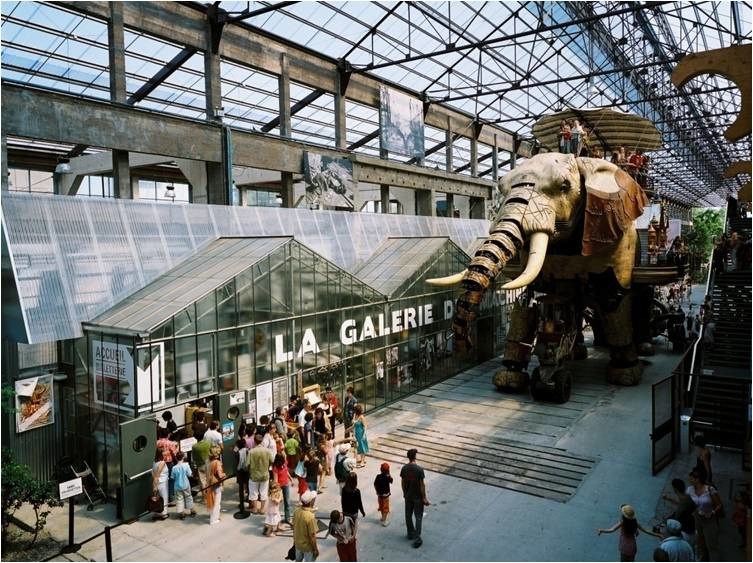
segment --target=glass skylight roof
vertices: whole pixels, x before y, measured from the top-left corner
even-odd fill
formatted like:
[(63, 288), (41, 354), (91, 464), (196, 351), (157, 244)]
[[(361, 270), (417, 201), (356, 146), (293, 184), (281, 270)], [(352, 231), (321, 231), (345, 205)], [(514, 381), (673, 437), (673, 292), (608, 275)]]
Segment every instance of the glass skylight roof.
[[(663, 135), (665, 148), (651, 155), (656, 184), (664, 196), (681, 204), (715, 205), (747, 178), (722, 180), (724, 168), (751, 153), (750, 138), (732, 145), (722, 138), (723, 131), (735, 119), (741, 103), (739, 92), (722, 77), (702, 75), (679, 91), (669, 83), (669, 72), (684, 54), (751, 42), (751, 4), (747, 2), (671, 2), (649, 5), (633, 2), (455, 2), (297, 2), (232, 25), (251, 26), (334, 59), (344, 59), (355, 68), (401, 86), (434, 103), (445, 103), (530, 140), (532, 124), (541, 116), (566, 107), (607, 106), (632, 111), (655, 122)], [(30, 2), (2, 2), (2, 78), (96, 98), (109, 98), (106, 22), (81, 15), (59, 5)], [(234, 127), (259, 130), (277, 116), (277, 77), (223, 58), (221, 74), (225, 122)], [(138, 106), (199, 119), (204, 119), (203, 53), (197, 52)], [(182, 46), (127, 28), (127, 86), (130, 95), (177, 54)], [(314, 144), (334, 146), (332, 95), (327, 93), (293, 116), (293, 138)], [(346, 105), (349, 146), (378, 129), (377, 110), (350, 101)], [(270, 2), (222, 2), (219, 6), (231, 13), (274, 5)], [(454, 149), (454, 165), (462, 171), (470, 156), (463, 140), (457, 140)], [(291, 105), (313, 91), (310, 86), (291, 83)], [(444, 168), (444, 149), (426, 157), (425, 166)], [(444, 134), (427, 128), (426, 149), (444, 142)], [(379, 155), (377, 138), (355, 149), (369, 155)], [(489, 169), (490, 162), (479, 164), (480, 173)], [(490, 151), (479, 146), (479, 158)]]

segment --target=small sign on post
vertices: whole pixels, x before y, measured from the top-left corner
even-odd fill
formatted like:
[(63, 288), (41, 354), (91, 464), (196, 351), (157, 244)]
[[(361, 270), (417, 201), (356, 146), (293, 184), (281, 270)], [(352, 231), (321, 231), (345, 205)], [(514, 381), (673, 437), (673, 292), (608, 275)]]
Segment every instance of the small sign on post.
[(59, 488), (60, 500), (64, 500), (75, 496), (82, 493), (83, 489), (82, 478), (79, 477), (71, 480), (59, 483)]

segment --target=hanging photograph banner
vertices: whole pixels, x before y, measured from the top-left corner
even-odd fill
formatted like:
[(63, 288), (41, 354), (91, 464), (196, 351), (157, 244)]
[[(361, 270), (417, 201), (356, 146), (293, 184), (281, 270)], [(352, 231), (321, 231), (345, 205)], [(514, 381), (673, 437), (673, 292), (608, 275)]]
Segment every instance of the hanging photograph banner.
[(384, 86), (380, 86), (380, 145), (382, 149), (392, 153), (413, 157), (422, 158), (424, 154), (424, 132), (423, 103), (419, 100), (401, 92)]
[[(164, 405), (165, 392), (164, 365), (164, 343), (137, 347), (138, 360), (135, 370), (132, 348), (126, 345), (106, 341), (92, 340), (92, 355), (93, 363), (91, 371), (93, 381), (94, 399), (104, 405), (132, 412), (137, 404), (140, 412)], [(138, 386), (138, 398), (136, 395)]]
[(349, 159), (324, 156), (320, 154), (304, 151), (304, 182), (306, 186), (306, 203), (310, 206), (317, 206), (324, 205), (354, 209), (354, 192), (353, 165)]
[(288, 404), (289, 395), (288, 394), (288, 376), (274, 379), (273, 386), (273, 395), (274, 407), (285, 406)]
[(15, 381), (16, 432), (20, 433), (54, 423), (54, 390), (52, 374)]

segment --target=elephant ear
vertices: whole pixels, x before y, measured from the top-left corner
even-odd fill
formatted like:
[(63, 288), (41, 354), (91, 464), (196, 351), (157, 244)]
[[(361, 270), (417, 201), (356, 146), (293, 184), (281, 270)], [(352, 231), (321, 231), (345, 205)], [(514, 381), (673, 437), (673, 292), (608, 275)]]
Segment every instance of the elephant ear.
[(582, 245), (582, 254), (587, 257), (607, 249), (620, 239), (626, 231), (632, 228), (634, 220), (642, 215), (644, 206), (648, 204), (648, 198), (642, 189), (632, 177), (617, 166), (603, 159), (581, 158), (578, 164), (587, 192)]

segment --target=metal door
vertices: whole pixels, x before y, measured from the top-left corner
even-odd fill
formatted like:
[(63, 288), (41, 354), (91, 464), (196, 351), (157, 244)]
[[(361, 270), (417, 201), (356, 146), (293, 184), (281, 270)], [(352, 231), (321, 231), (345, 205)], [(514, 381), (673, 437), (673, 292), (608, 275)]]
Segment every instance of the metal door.
[(650, 436), (652, 443), (652, 472), (654, 476), (673, 461), (678, 450), (680, 430), (680, 409), (678, 387), (679, 376), (674, 374), (652, 385), (652, 432)]
[(120, 424), (120, 447), (121, 481), (118, 510), (118, 516), (125, 521), (136, 517), (145, 511), (147, 499), (152, 490), (152, 471), (156, 449), (156, 425), (154, 419), (144, 418), (129, 421)]
[[(223, 452), (222, 461), (224, 472), (228, 475), (234, 475), (236, 470), (235, 454), (233, 450), (233, 447), (238, 437), (238, 431), (243, 420), (242, 415), (245, 409), (244, 403), (246, 402), (245, 391), (237, 391), (233, 392), (220, 394), (215, 402), (216, 408), (215, 416), (220, 425), (219, 429), (223, 436)], [(255, 419), (256, 414), (252, 413)]]

